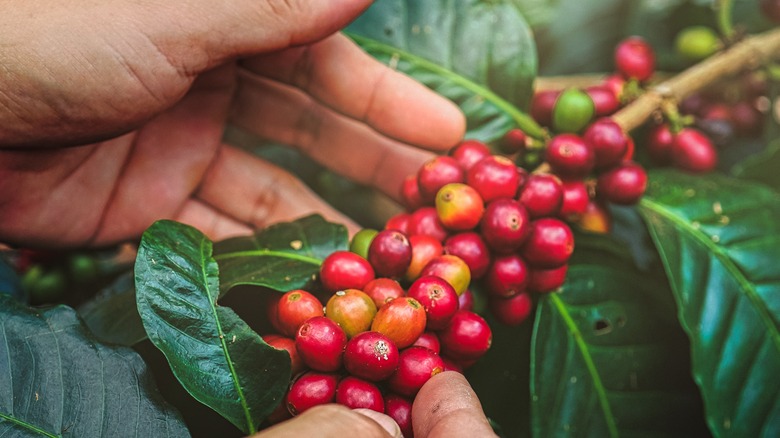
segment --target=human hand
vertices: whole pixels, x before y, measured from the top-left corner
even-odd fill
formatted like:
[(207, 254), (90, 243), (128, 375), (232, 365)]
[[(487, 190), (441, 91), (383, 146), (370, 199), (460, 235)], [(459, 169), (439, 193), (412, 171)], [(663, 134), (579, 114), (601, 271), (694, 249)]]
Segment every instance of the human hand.
[[(478, 398), (464, 377), (456, 372), (444, 372), (432, 377), (421, 389), (414, 401), (412, 411), (415, 438), (459, 438), (490, 437), (495, 435), (484, 414)], [(400, 430), (391, 418), (373, 411), (361, 410), (353, 411), (338, 405), (326, 405), (313, 408), (294, 418), (253, 436), (253, 438), (270, 438), (290, 436), (314, 436), (324, 438), (342, 438), (349, 435), (371, 438), (400, 437)]]
[(443, 150), (455, 144), (463, 134), (464, 119), (455, 106), (419, 84), (376, 62), (337, 32), (371, 3), (367, 0), (314, 1), (288, 0), (213, 2), (194, 0), (184, 2), (68, 2), (15, 0), (0, 19), (0, 64), (0, 241), (33, 246), (74, 246), (105, 245), (136, 237), (156, 219), (169, 218), (192, 224), (215, 239), (248, 232), (252, 228), (314, 212), (351, 224), (288, 173), (221, 141), (224, 128), (228, 121), (269, 140), (291, 144), (340, 173), (394, 195), (404, 175), (414, 172), (430, 154), (422, 149)]

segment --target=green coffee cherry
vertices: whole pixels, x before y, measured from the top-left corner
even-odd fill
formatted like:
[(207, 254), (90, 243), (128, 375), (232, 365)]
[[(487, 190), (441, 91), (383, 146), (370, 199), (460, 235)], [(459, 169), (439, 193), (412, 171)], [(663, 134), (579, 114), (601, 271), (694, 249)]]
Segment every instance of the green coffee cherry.
[(553, 120), (553, 127), (557, 132), (566, 133), (577, 133), (587, 126), (592, 119), (595, 113), (595, 106), (593, 101), (587, 93), (579, 89), (571, 88), (562, 92), (555, 103), (552, 116)]
[(678, 54), (687, 60), (692, 61), (698, 61), (708, 57), (717, 51), (720, 45), (719, 39), (715, 32), (710, 28), (705, 26), (691, 26), (681, 31), (677, 36), (675, 40), (675, 48)]
[(354, 253), (357, 254), (366, 259), (368, 254), (368, 249), (375, 236), (378, 234), (378, 230), (366, 228), (357, 232), (353, 237), (350, 243), (349, 250)]

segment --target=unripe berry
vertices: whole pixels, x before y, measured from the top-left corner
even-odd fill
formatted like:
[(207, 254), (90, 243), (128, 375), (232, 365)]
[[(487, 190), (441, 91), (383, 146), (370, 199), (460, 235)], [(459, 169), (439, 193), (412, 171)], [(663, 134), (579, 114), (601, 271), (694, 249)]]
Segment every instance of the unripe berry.
[(371, 243), (378, 232), (378, 230), (365, 228), (356, 233), (351, 240), (349, 250), (354, 253), (365, 259), (367, 258), (368, 250)]
[(585, 211), (576, 223), (579, 228), (588, 232), (600, 234), (606, 234), (610, 232), (612, 227), (612, 220), (609, 211), (601, 203), (594, 201), (590, 201)]
[(655, 66), (655, 55), (651, 46), (643, 39), (637, 36), (633, 36), (625, 39), (618, 44), (616, 48), (614, 57), (617, 70), (626, 78), (633, 78), (640, 81), (644, 81), (650, 78), (654, 72)]
[(426, 313), (424, 307), (416, 300), (410, 297), (401, 297), (387, 303), (379, 309), (372, 323), (371, 330), (387, 336), (400, 350), (412, 344), (425, 330), (427, 319)]
[(447, 228), (451, 230), (469, 230), (474, 228), (478, 225), (484, 211), (484, 203), (478, 191), (468, 185), (460, 183), (453, 183), (446, 185), (439, 190), (435, 201), (437, 214), (442, 224)]
[(717, 51), (720, 44), (718, 36), (711, 28), (704, 26), (691, 26), (682, 30), (675, 38), (675, 48), (678, 54), (687, 60), (692, 61), (699, 61), (711, 55)]
[(469, 267), (463, 260), (458, 257), (453, 255), (446, 254), (435, 258), (430, 261), (421, 272), (420, 276), (431, 275), (439, 277), (447, 281), (455, 290), (460, 296), (468, 287), (471, 280), (471, 273)]
[(587, 126), (592, 119), (595, 113), (595, 104), (589, 95), (584, 91), (574, 88), (570, 88), (563, 91), (556, 101), (554, 106), (552, 115), (553, 127), (557, 132), (577, 133)]
[(610, 202), (621, 205), (632, 205), (637, 203), (645, 192), (647, 181), (647, 174), (641, 166), (633, 162), (625, 162), (620, 165), (600, 175), (598, 179), (597, 187), (597, 191), (600, 197)]
[(579, 136), (572, 134), (561, 134), (552, 138), (547, 146), (545, 158), (555, 173), (562, 177), (571, 179), (582, 178), (589, 174), (593, 168), (595, 163), (595, 155), (592, 148)]
[(372, 298), (362, 291), (355, 289), (347, 289), (335, 292), (328, 301), (326, 305), (325, 313), (326, 317), (337, 323), (349, 338), (368, 329), (377, 311), (377, 307)]

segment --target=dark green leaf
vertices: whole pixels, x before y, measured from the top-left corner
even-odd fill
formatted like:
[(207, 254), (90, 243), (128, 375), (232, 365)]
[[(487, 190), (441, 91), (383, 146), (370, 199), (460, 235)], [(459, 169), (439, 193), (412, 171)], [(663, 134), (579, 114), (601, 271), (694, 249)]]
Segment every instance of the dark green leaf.
[(426, 1), (404, 0), (378, 0), (347, 29), (348, 34), (369, 53), (381, 61), (411, 76), (459, 105), (466, 115), (468, 124), (467, 137), (488, 141), (497, 140), (509, 127), (518, 126), (534, 137), (542, 136), (541, 130), (531, 118), (517, 108), (526, 108), (532, 94), (532, 87), (537, 68), (535, 44), (529, 27), (514, 5), (505, 1), (445, 0)]
[(149, 338), (165, 355), (174, 374), (185, 389), (196, 399), (212, 408), (246, 433), (254, 433), (258, 426), (279, 403), (283, 396), (290, 378), (290, 362), (287, 353), (269, 346), (230, 309), (218, 305), (219, 285), (219, 268), (212, 255), (212, 243), (203, 234), (191, 227), (171, 221), (158, 221), (144, 233), (138, 253), (135, 271), (138, 310)]
[(77, 311), (89, 328), (97, 338), (104, 342), (128, 346), (132, 346), (146, 338), (146, 333), (137, 309), (133, 273), (129, 272), (121, 275), (110, 285), (101, 291), (94, 297), (80, 306)]
[(780, 141), (775, 141), (768, 146), (762, 151), (749, 157), (732, 168), (732, 174), (741, 178), (760, 182), (768, 185), (776, 190), (780, 190), (780, 172), (777, 171), (780, 169)]
[(780, 436), (780, 329), (780, 221), (780, 196), (763, 186), (718, 175), (690, 175), (669, 171), (652, 173), (647, 195), (641, 203), (640, 209), (661, 256), (679, 307), (679, 318), (691, 341), (693, 373), (704, 399), (709, 427), (715, 435), (744, 436)]
[(63, 306), (42, 310), (33, 310), (20, 304), (10, 297), (0, 294), (0, 436), (27, 437), (74, 437), (83, 438), (113, 436), (165, 437), (183, 437), (189, 434), (178, 413), (163, 401), (143, 360), (130, 348), (105, 346), (95, 340), (81, 322), (73, 309)]
[(256, 285), (284, 291), (302, 287), (317, 274), (322, 260), (334, 251), (347, 249), (348, 245), (348, 235), (344, 225), (327, 222), (321, 216), (313, 215), (288, 223), (280, 223), (258, 231), (252, 236), (233, 238), (215, 244), (214, 252), (221, 274), (221, 286), (222, 293), (237, 285)]
[(6, 261), (4, 257), (0, 257), (0, 294), (7, 294), (21, 301), (26, 301), (27, 298), (18, 275), (14, 268)]
[(562, 292), (542, 297), (537, 308), (531, 359), (532, 429), (536, 437), (558, 436), (597, 437), (628, 435), (649, 436), (695, 436), (705, 430), (698, 395), (690, 377), (686, 338), (675, 321), (670, 291), (662, 276), (655, 272), (644, 273), (635, 268), (626, 250), (603, 237), (581, 236)]

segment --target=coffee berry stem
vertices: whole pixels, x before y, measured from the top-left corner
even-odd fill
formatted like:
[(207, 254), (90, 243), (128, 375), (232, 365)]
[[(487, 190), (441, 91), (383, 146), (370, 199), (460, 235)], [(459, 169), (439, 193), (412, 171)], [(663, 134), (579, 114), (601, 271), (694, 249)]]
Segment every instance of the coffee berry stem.
[(724, 51), (712, 56), (669, 79), (651, 87), (641, 96), (613, 115), (612, 119), (627, 132), (643, 124), (651, 115), (660, 110), (667, 100), (675, 104), (686, 97), (706, 87), (722, 77), (733, 75), (743, 70), (756, 68), (780, 58), (780, 27), (754, 36), (747, 37)]
[(735, 30), (733, 26), (732, 14), (733, 0), (718, 0), (716, 4), (717, 12), (718, 25), (721, 35), (728, 45), (733, 40), (736, 34)]

